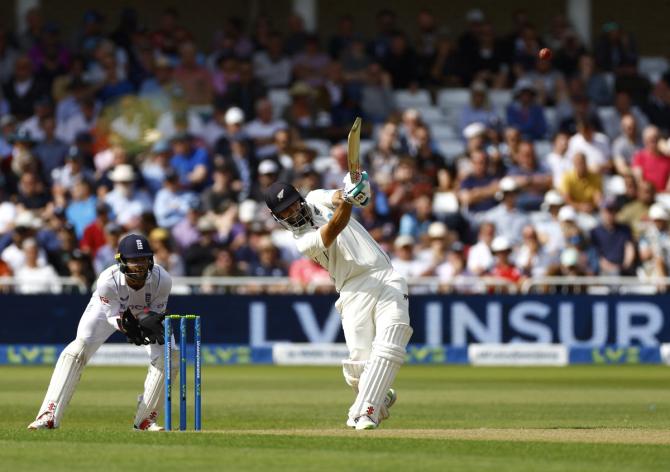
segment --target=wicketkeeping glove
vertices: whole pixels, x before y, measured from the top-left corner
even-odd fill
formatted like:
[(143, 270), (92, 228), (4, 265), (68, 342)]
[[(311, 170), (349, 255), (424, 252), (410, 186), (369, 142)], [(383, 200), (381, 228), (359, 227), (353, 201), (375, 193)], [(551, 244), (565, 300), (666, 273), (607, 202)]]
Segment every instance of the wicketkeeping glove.
[(129, 343), (133, 343), (139, 346), (149, 344), (149, 342), (143, 334), (139, 322), (128, 308), (123, 314), (121, 318), (117, 320), (117, 324), (121, 332), (126, 336)]
[(147, 339), (149, 343), (157, 343), (163, 346), (164, 342), (164, 327), (163, 322), (166, 315), (151, 311), (139, 320), (140, 329), (141, 328), (143, 337)]
[(366, 171), (362, 171), (359, 182), (355, 183), (352, 182), (349, 173), (346, 174), (343, 180), (344, 185), (343, 194), (343, 198), (346, 202), (358, 207), (364, 207), (369, 203), (371, 195), (371, 190), (369, 177)]

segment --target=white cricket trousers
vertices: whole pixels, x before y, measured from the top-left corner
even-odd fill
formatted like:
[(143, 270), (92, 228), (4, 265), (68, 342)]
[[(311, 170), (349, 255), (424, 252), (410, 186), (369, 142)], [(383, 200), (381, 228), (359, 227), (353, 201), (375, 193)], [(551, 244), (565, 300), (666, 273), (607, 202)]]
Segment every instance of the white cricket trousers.
[(365, 361), (369, 359), (373, 342), (377, 336), (382, 336), (387, 327), (394, 324), (410, 324), (407, 281), (401, 275), (392, 270), (384, 270), (360, 275), (346, 282), (340, 292), (340, 296), (336, 303), (336, 307), (341, 315), (345, 339), (352, 361)]

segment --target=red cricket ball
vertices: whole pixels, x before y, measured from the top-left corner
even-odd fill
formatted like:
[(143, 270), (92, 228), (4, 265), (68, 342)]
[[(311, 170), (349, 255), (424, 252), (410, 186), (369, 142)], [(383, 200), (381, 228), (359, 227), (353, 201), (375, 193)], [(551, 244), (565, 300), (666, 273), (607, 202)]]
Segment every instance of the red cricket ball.
[(552, 56), (552, 52), (551, 49), (547, 48), (543, 48), (539, 51), (538, 55), (540, 59), (545, 60), (550, 60)]

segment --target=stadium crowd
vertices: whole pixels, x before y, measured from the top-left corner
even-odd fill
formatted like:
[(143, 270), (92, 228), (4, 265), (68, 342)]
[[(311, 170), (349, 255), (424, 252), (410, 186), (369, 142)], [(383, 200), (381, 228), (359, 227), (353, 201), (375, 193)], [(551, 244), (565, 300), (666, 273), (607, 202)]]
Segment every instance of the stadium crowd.
[[(353, 16), (341, 17), (336, 34), (324, 38), (306, 32), (301, 18), (293, 14), (283, 26), (262, 15), (248, 28), (237, 18), (226, 19), (208, 47), (197, 45), (175, 9), (165, 9), (154, 24), (144, 25), (132, 9), (125, 9), (114, 27), (94, 9), (84, 13), (77, 36), (68, 38), (36, 8), (27, 13), (27, 30), (21, 34), (0, 28), (0, 276), (14, 276), (20, 292), (58, 291), (55, 275), (72, 277), (89, 290), (97, 274), (113, 263), (116, 244), (124, 232), (141, 232), (149, 237), (158, 262), (175, 276), (289, 276), (297, 287), (328, 278), (326, 272), (312, 261), (299, 258), (288, 235), (275, 224), (263, 203), (263, 189), (278, 179), (291, 182), (304, 193), (316, 188), (339, 188), (346, 169), (346, 135), (356, 116), (364, 117), (363, 164), (373, 180), (375, 199), (356, 216), (391, 255), (396, 269), (408, 277), (435, 276), (444, 283), (467, 291), (470, 277), (490, 277), (514, 284), (528, 277), (598, 275), (667, 276), (670, 265), (670, 212), (662, 202), (670, 184), (670, 75), (660, 70), (643, 74), (634, 37), (615, 22), (605, 24), (589, 50), (562, 16), (554, 17), (545, 32), (529, 22), (523, 10), (515, 12), (508, 32), (497, 32), (480, 9), (468, 11), (462, 34), (452, 34), (426, 9), (417, 14), (415, 36), (408, 35), (392, 10), (379, 11), (375, 32), (367, 38)], [(541, 47), (553, 48), (552, 59), (537, 59)]]

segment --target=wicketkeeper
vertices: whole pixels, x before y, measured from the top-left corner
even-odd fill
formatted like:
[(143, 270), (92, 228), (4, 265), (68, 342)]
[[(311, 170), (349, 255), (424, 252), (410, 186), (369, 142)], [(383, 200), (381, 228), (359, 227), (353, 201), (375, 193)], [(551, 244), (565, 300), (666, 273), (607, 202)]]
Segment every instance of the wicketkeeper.
[[(171, 277), (164, 268), (154, 264), (152, 250), (147, 239), (139, 235), (131, 234), (120, 240), (117, 257), (118, 264), (103, 271), (97, 280), (97, 287), (79, 322), (76, 337), (62, 352), (55, 367), (46, 395), (35, 419), (27, 429), (53, 429), (59, 426), (86, 364), (102, 344), (117, 330), (125, 334), (129, 342), (144, 347), (149, 355), (150, 363), (144, 386), (144, 393), (139, 396), (133, 427), (139, 430), (159, 431), (164, 429), (157, 425), (158, 408), (161, 404), (164, 392), (164, 378), (163, 321), (172, 285)], [(178, 366), (179, 352), (173, 349), (173, 366)]]
[(381, 420), (389, 416), (388, 408), (396, 401), (396, 395), (391, 386), (405, 357), (406, 347), (412, 333), (409, 320), (407, 284), (403, 277), (395, 272), (386, 253), (356, 220), (350, 219), (353, 206), (364, 207), (372, 196), (367, 172), (362, 172), (359, 181), (353, 183), (348, 173), (344, 179), (344, 190), (315, 190), (303, 198), (293, 186), (279, 181), (268, 188), (265, 195), (266, 203), (275, 218), (283, 227), (292, 232), (299, 251), (325, 268), (334, 280), (339, 296), (336, 306), (341, 315), (343, 329), (350, 358), (342, 362), (345, 381), (355, 390), (356, 398), (348, 413), (347, 426), (362, 430), (376, 428)]

